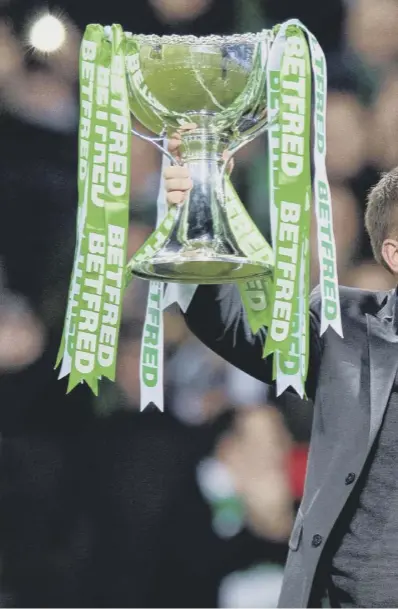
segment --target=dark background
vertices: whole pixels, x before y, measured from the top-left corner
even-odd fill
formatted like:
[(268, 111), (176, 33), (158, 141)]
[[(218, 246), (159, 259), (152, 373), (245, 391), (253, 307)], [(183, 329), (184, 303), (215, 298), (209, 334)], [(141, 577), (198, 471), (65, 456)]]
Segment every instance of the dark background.
[[(137, 280), (126, 295), (116, 385), (104, 385), (97, 400), (82, 386), (66, 396), (66, 382), (58, 381), (53, 367), (62, 329), (75, 237), (78, 104), (77, 59), (82, 32), (88, 23), (121, 23), (126, 31), (138, 33), (222, 34), (259, 30), (292, 17), (300, 18), (317, 37), (327, 56), (329, 76), (328, 121), (328, 168), (332, 191), (340, 283), (377, 290), (391, 287), (391, 278), (374, 264), (362, 221), (366, 193), (380, 173), (397, 165), (398, 6), (395, 0), (300, 0), (145, 0), (101, 2), (69, 0), (57, 2), (0, 1), (0, 376), (0, 602), (3, 606), (136, 607), (275, 606), (292, 518), (300, 497), (311, 418), (311, 405), (292, 399), (275, 400), (267, 388), (222, 362), (191, 336), (177, 312), (166, 312), (166, 413), (137, 413), (139, 348), (146, 286)], [(134, 137), (132, 157), (130, 256), (153, 229), (161, 159), (157, 151)], [(265, 235), (269, 235), (265, 168), (268, 161), (265, 140), (259, 139), (239, 153), (233, 178), (243, 201)], [(66, 42), (58, 52), (45, 56), (34, 51), (29, 44), (30, 26), (46, 10), (63, 20), (67, 33)], [(318, 277), (316, 242), (312, 242), (312, 285)]]

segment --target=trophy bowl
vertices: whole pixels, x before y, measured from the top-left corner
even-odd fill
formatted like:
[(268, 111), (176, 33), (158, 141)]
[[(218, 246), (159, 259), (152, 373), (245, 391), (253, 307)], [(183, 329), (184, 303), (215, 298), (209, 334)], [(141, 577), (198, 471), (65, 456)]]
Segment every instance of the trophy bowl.
[(126, 63), (130, 110), (141, 123), (160, 138), (173, 133), (187, 123), (196, 125), (194, 129), (181, 133), (181, 162), (189, 168), (193, 186), (184, 205), (175, 208), (172, 226), (164, 243), (148, 256), (133, 258), (128, 265), (132, 273), (143, 278), (168, 282), (205, 284), (238, 282), (270, 274), (273, 263), (256, 260), (242, 251), (228, 217), (228, 201), (226, 195), (226, 166), (236, 151), (265, 131), (268, 124), (266, 66), (273, 34), (266, 29), (261, 33), (224, 36), (163, 36), (126, 34)]

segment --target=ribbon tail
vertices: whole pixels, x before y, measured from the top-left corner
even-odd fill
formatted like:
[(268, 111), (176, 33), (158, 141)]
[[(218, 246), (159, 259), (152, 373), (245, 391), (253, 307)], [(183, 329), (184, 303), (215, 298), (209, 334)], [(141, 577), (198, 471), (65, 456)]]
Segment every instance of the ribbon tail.
[(174, 303), (178, 304), (182, 311), (186, 313), (192, 300), (194, 296), (198, 286), (194, 284), (188, 284), (184, 285), (178, 284), (168, 284), (165, 293), (163, 303), (163, 310), (165, 310)]

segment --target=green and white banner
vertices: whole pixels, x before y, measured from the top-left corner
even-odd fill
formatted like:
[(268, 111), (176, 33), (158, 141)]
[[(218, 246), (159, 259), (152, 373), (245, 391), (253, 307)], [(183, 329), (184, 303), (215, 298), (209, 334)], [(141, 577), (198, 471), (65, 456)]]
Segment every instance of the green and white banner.
[(131, 128), (124, 55), (124, 36), (121, 26), (114, 25), (106, 32), (101, 25), (89, 25), (86, 30), (81, 47), (80, 62), (79, 184), (79, 200), (75, 257), (70, 286), (66, 318), (57, 365), (62, 361), (60, 378), (69, 375), (68, 392), (81, 382), (86, 382), (97, 395), (98, 381), (102, 376), (115, 380), (117, 352), (125, 281), (125, 271), (129, 216)]
[(315, 142), (314, 149), (314, 193), (317, 224), (317, 235), (320, 276), (320, 285), (322, 302), (321, 319), (321, 336), (330, 325), (338, 335), (343, 336), (337, 271), (336, 248), (333, 226), (333, 214), (331, 196), (326, 167), (326, 115), (327, 93), (327, 69), (325, 56), (317, 40), (305, 26), (298, 24), (306, 32), (310, 44), (314, 89), (313, 129)]
[(151, 281), (149, 285), (147, 306), (142, 338), (141, 344), (140, 361), (140, 410), (143, 411), (148, 405), (152, 404), (156, 406), (160, 411), (164, 411), (164, 393), (163, 380), (164, 358), (164, 340), (163, 317), (163, 294), (164, 284), (156, 281)]
[(272, 317), (268, 332), (264, 355), (274, 354), (274, 375), (276, 379), (278, 395), (291, 386), (303, 397), (305, 376), (308, 363), (308, 354), (302, 339), (302, 330), (308, 323), (308, 308), (301, 307), (303, 294), (309, 292), (309, 276), (301, 270), (306, 266), (309, 250), (304, 246), (309, 237), (309, 226), (304, 214), (310, 210), (311, 192), (311, 180), (310, 167), (311, 74), (308, 48), (304, 34), (297, 26), (287, 25), (280, 28), (271, 50), (268, 67), (269, 95), (271, 107), (279, 113), (278, 129), (270, 128), (271, 200), (272, 236), (275, 255), (274, 284), (272, 303)]
[[(155, 405), (160, 411), (164, 412), (164, 385), (163, 381), (164, 371), (164, 325), (163, 321), (164, 297), (164, 284), (157, 281), (149, 281), (148, 298), (141, 345), (140, 362), (140, 410), (142, 411), (150, 404)], [(163, 174), (169, 160), (164, 155), (163, 160), (157, 204), (157, 228), (161, 225), (167, 214), (164, 179)]]
[[(272, 249), (256, 226), (241, 202), (236, 191), (231, 182), (230, 177), (225, 177), (225, 184), (226, 209), (231, 229), (244, 254), (255, 261), (262, 261), (272, 269), (274, 262), (274, 255)], [(269, 325), (270, 317), (269, 297), (272, 292), (272, 276), (270, 271), (270, 275), (260, 278), (255, 278), (247, 282), (239, 282), (238, 287), (251, 331), (256, 334), (261, 328)]]
[[(324, 55), (315, 39), (311, 35), (311, 60), (306, 35), (307, 31), (298, 20), (291, 20), (278, 27), (268, 63), (268, 108), (278, 116), (278, 120), (272, 121), (268, 134), (269, 138), (270, 175), (271, 190), (270, 195), (272, 238), (275, 255), (274, 288), (272, 296), (272, 318), (269, 328), (264, 355), (274, 354), (274, 374), (278, 396), (290, 386), (303, 398), (305, 394), (305, 382), (308, 370), (309, 347), (310, 235), (312, 193), (311, 174), (312, 151), (315, 170), (315, 198), (319, 217), (319, 197), (328, 209), (323, 208), (322, 218), (328, 221), (329, 247), (319, 248), (322, 284), (325, 272), (329, 271), (328, 297), (330, 302), (326, 299), (326, 286), (322, 291), (322, 334), (330, 324), (341, 336), (341, 324), (339, 298), (330, 196), (325, 163), (325, 118), (327, 81)], [(312, 82), (315, 82), (315, 98), (322, 90), (323, 96), (312, 113)], [(318, 221), (317, 225), (318, 243), (325, 243), (325, 227)], [(314, 149), (311, 148), (311, 115), (314, 115)], [(332, 259), (326, 268), (324, 249)]]
[[(163, 382), (164, 372), (164, 326), (163, 321), (164, 299), (164, 283), (150, 280), (149, 285), (148, 298), (141, 345), (140, 366), (140, 410), (142, 411), (151, 404), (155, 405), (159, 410), (164, 411), (164, 386)], [(134, 260), (138, 261), (152, 257), (156, 250), (163, 246), (173, 225), (177, 208), (173, 207), (168, 210), (166, 208), (162, 171), (162, 175), (158, 198), (157, 215), (157, 228), (149, 238), (134, 255)], [(130, 264), (127, 264), (126, 273), (126, 284), (130, 282), (132, 278)], [(163, 170), (167, 161), (164, 160)]]

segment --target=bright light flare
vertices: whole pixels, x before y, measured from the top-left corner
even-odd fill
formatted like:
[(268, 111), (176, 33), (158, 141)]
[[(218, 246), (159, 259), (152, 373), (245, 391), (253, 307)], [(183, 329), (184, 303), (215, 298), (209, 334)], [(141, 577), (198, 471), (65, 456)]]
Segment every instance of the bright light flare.
[(29, 42), (32, 47), (42, 53), (53, 53), (60, 49), (64, 43), (66, 38), (66, 30), (64, 25), (60, 19), (50, 14), (46, 14), (38, 18), (31, 26), (29, 34)]

